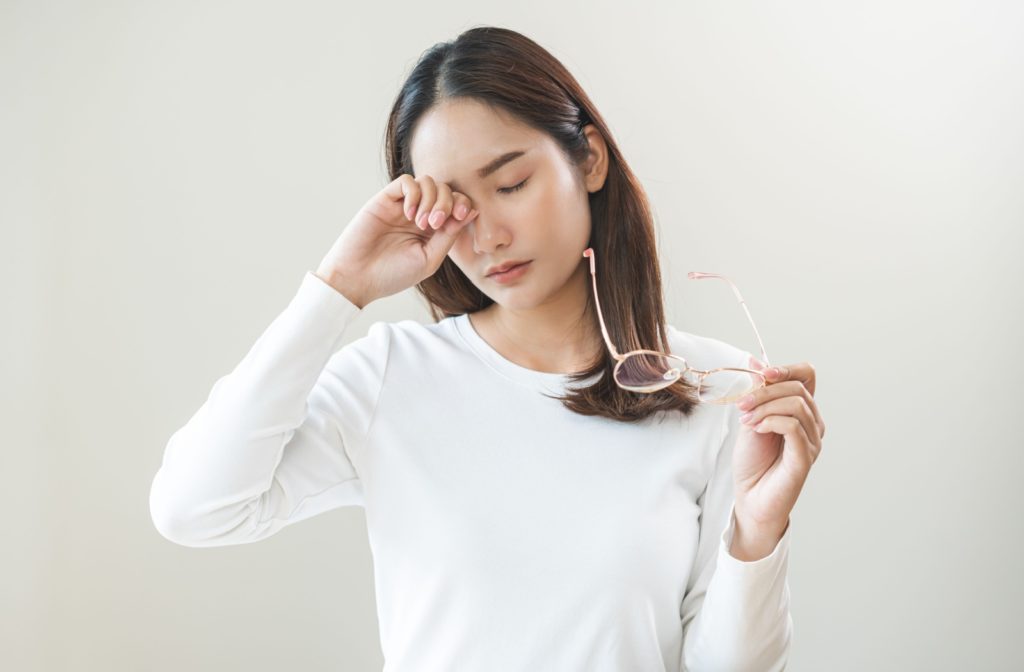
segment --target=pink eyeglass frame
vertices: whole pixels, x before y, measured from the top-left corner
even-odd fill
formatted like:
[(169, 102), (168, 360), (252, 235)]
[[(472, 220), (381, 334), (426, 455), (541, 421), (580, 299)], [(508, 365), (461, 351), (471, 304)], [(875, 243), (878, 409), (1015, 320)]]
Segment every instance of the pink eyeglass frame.
[[(766, 386), (765, 376), (759, 371), (740, 367), (725, 367), (706, 370), (695, 369), (688, 364), (684, 358), (667, 353), (651, 350), (640, 349), (621, 354), (617, 351), (612, 343), (601, 312), (596, 283), (596, 264), (593, 247), (583, 250), (583, 257), (590, 257), (590, 266), (595, 304), (604, 340), (611, 354), (617, 361), (613, 374), (613, 380), (620, 388), (636, 392), (647, 393), (657, 391), (677, 382), (686, 371), (691, 371), (698, 375), (698, 400), (702, 402), (723, 404), (733, 402), (749, 392), (716, 399), (702, 399), (701, 394), (704, 378), (713, 373), (724, 371), (738, 371), (752, 374), (760, 378), (761, 382), (755, 389)], [(674, 373), (674, 377), (663, 384), (639, 387), (622, 385), (617, 379), (617, 374), (624, 361), (632, 355), (645, 353), (673, 359), (681, 363), (682, 368), (673, 368), (669, 373)], [(717, 278), (723, 280), (729, 284), (744, 310), (757, 338), (761, 351), (762, 361), (767, 368), (770, 364), (761, 337), (746, 305), (738, 289), (726, 275), (692, 271), (687, 274), (688, 279), (698, 279)]]

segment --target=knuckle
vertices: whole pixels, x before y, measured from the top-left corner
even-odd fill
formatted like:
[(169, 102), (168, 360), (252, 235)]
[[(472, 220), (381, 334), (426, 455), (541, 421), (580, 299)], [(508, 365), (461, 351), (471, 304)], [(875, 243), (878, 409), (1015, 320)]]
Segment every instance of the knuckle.
[(797, 397), (798, 409), (801, 412), (813, 418), (813, 414), (812, 410), (807, 402), (807, 400), (802, 397)]
[(429, 184), (423, 184), (420, 192), (421, 206), (428, 208), (433, 202), (435, 198), (435, 193)]

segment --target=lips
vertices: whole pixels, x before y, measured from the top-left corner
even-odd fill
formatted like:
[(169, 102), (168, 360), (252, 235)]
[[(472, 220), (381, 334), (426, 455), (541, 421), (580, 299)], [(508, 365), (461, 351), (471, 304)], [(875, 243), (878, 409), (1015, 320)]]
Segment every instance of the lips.
[(523, 261), (511, 262), (489, 269), (486, 275), (489, 277), (498, 273), (502, 273), (530, 262), (529, 260)]
[(488, 276), (489, 281), (502, 285), (506, 285), (518, 282), (523, 276), (529, 272), (532, 261), (528, 261), (511, 267), (505, 271), (497, 272)]

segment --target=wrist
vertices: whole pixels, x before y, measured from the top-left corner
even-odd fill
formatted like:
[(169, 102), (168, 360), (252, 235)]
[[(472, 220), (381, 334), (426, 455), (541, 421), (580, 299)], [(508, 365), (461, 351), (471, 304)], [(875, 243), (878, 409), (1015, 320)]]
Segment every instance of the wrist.
[(319, 268), (315, 273), (315, 275), (360, 309), (362, 309), (373, 300), (367, 298), (354, 284), (337, 271), (331, 269)]
[(743, 562), (751, 562), (763, 559), (772, 553), (778, 545), (788, 528), (790, 522), (788, 518), (783, 524), (762, 524), (747, 520), (736, 514), (732, 539), (729, 550), (730, 555)]

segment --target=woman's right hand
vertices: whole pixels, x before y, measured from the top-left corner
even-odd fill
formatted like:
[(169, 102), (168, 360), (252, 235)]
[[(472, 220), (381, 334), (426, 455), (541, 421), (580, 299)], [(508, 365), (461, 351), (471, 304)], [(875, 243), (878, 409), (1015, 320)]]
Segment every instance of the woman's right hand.
[[(320, 264), (316, 274), (360, 308), (375, 300), (394, 294), (418, 283), (436, 272), (464, 226), (478, 216), (468, 196), (454, 191), (444, 182), (435, 182), (428, 174), (417, 179), (408, 174), (402, 174), (370, 199), (358, 212), (344, 230)], [(427, 217), (440, 213), (432, 224)]]

